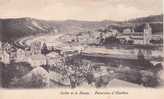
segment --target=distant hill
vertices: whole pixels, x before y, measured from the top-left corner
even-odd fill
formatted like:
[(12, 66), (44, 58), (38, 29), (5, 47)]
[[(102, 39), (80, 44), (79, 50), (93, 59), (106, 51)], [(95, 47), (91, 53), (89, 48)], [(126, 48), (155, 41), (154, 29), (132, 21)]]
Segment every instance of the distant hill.
[(128, 20), (128, 23), (162, 23), (163, 21), (163, 15), (162, 14), (160, 15), (153, 15), (146, 17), (142, 17), (134, 19), (132, 19)]
[(152, 29), (153, 34), (162, 34), (163, 32), (163, 15), (152, 15), (154, 16), (142, 17), (134, 19), (129, 19), (131, 20), (121, 22), (121, 24), (117, 25), (112, 26), (114, 25), (112, 25), (107, 28), (111, 28), (111, 27), (116, 29), (121, 32), (126, 28), (133, 28), (135, 32), (143, 32), (143, 31), (145, 24), (145, 23), (149, 23)]
[(152, 28), (152, 32), (158, 34), (163, 32), (163, 15), (162, 14), (160, 15), (154, 15), (146, 17), (142, 17), (134, 19), (129, 20), (128, 23), (133, 24), (135, 24), (135, 31), (139, 32), (143, 31), (144, 25), (146, 23), (150, 23), (150, 25)]
[(130, 20), (125, 22), (126, 21), (120, 22), (107, 20), (101, 21), (82, 21), (74, 20), (56, 21), (52, 21), (42, 20), (31, 18), (18, 18), (4, 19), (0, 19), (0, 40), (7, 41), (12, 41), (22, 37), (33, 35), (43, 34), (54, 33), (74, 33), (84, 31), (96, 30), (102, 28), (110, 27), (111, 26), (117, 29), (118, 29), (121, 33), (123, 29), (129, 27), (134, 27), (135, 29), (135, 31), (142, 31), (143, 25), (145, 23), (151, 23), (152, 29), (153, 27), (153, 32), (162, 32), (163, 30), (163, 15), (154, 15), (156, 16), (151, 16), (133, 19)]

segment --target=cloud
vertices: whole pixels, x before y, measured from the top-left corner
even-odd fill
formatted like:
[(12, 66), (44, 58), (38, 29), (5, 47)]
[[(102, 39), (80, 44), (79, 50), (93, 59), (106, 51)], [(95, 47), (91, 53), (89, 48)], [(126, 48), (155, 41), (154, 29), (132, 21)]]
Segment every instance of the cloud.
[(31, 17), (44, 19), (63, 20), (68, 19), (87, 20), (102, 20), (106, 19), (113, 20), (126, 20), (130, 18), (133, 18), (141, 16), (145, 16), (155, 14), (161, 14), (162, 10), (162, 6), (161, 4), (162, 0), (0, 0), (0, 17), (6, 18), (7, 17)]

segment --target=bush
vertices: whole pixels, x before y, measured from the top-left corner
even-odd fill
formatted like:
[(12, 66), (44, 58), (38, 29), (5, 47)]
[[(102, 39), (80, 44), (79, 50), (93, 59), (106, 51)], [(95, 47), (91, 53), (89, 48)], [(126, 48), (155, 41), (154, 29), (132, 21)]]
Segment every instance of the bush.
[(2, 76), (2, 81), (3, 87), (4, 87), (6, 88), (11, 87), (11, 83), (13, 79), (14, 78), (18, 78), (19, 79), (20, 78), (32, 70), (32, 68), (30, 64), (25, 62), (18, 62), (20, 63), (16, 63), (8, 64), (3, 67)]

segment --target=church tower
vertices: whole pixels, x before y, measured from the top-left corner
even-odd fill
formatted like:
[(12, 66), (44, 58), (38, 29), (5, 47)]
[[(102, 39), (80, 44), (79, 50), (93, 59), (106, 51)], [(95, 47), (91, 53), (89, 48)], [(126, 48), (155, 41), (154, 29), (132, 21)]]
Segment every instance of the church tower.
[(150, 44), (150, 41), (152, 37), (152, 29), (148, 23), (146, 23), (144, 30), (144, 35), (143, 44), (145, 45)]

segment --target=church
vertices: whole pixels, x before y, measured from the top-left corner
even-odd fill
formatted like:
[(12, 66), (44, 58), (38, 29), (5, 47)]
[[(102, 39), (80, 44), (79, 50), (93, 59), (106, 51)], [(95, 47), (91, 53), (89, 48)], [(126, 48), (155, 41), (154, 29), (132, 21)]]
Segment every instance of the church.
[(128, 33), (126, 28), (126, 33), (124, 29), (124, 31), (121, 35), (120, 34), (118, 38), (121, 39), (125, 39), (127, 41), (131, 40), (134, 41), (134, 44), (147, 45), (149, 45), (151, 40), (153, 36), (152, 35), (152, 29), (149, 23), (146, 23), (143, 28), (142, 32), (134, 32), (134, 30), (133, 29), (128, 31)]
[(145, 25), (144, 32), (144, 38), (143, 36), (144, 40), (143, 38), (143, 44), (146, 45), (150, 44), (150, 41), (152, 37), (152, 29), (148, 23)]

